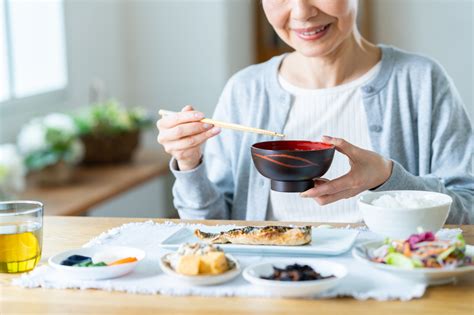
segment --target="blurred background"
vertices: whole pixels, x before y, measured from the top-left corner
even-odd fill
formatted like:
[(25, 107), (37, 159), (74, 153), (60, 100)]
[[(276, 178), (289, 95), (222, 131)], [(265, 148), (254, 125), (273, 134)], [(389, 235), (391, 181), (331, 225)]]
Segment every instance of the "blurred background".
[[(32, 120), (56, 112), (71, 114), (87, 111), (78, 132), (82, 138), (99, 131), (90, 129), (92, 118), (117, 109), (116, 101), (111, 106), (108, 99), (115, 99), (125, 111), (139, 106), (149, 120), (156, 121), (158, 108), (179, 111), (185, 104), (191, 104), (210, 116), (225, 83), (233, 73), (251, 64), (264, 61), (289, 49), (274, 34), (265, 19), (258, 0), (0, 0), (0, 144), (18, 143), (19, 135)], [(25, 185), (12, 183), (4, 192), (4, 198), (33, 198), (45, 201), (48, 214), (72, 214), (100, 216), (175, 217), (171, 197), (172, 178), (166, 170), (168, 157), (152, 153), (160, 148), (155, 140), (157, 135), (154, 127), (134, 126), (141, 139), (140, 152), (146, 151), (145, 158), (135, 152), (131, 162), (114, 166), (104, 163), (88, 167), (81, 165), (75, 179), (54, 185), (44, 185), (28, 176)], [(390, 44), (409, 51), (425, 54), (439, 61), (454, 80), (472, 120), (474, 116), (473, 93), (473, 32), (474, 0), (360, 0), (358, 23), (363, 35), (372, 42)], [(30, 153), (27, 167), (17, 173), (39, 172), (46, 163), (53, 164), (50, 152), (36, 154), (31, 139), (39, 133), (31, 129), (23, 134), (22, 151)], [(106, 103), (106, 110), (90, 110), (89, 105)], [(0, 185), (2, 176), (1, 164), (9, 151), (5, 150), (0, 158)], [(129, 121), (118, 133), (133, 129)], [(68, 153), (54, 161), (56, 167)], [(50, 172), (42, 177), (62, 176)], [(122, 142), (115, 140), (115, 147), (122, 147)], [(65, 125), (56, 118), (56, 126)], [(120, 173), (122, 177), (105, 177)], [(60, 138), (68, 145), (74, 142)], [(74, 210), (75, 203), (83, 202)], [(99, 144), (99, 151), (106, 146)], [(65, 205), (72, 207), (69, 213)]]

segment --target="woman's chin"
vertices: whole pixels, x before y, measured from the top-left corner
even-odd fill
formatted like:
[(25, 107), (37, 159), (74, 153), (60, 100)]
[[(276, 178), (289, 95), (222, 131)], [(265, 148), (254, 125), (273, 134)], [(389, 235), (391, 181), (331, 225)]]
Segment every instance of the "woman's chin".
[(321, 46), (314, 46), (312, 47), (300, 47), (296, 49), (297, 52), (303, 56), (309, 58), (316, 58), (323, 57), (327, 55), (332, 51), (334, 50), (329, 47)]

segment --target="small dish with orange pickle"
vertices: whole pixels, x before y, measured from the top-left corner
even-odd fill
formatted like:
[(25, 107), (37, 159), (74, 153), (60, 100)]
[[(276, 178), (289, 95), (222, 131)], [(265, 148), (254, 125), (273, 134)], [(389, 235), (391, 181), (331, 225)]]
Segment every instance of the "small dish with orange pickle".
[(54, 268), (61, 271), (65, 276), (76, 279), (85, 280), (99, 280), (115, 278), (125, 275), (133, 271), (137, 265), (145, 256), (145, 252), (137, 248), (117, 246), (99, 246), (90, 248), (83, 248), (67, 251), (54, 256), (49, 259), (49, 265)]
[(177, 251), (163, 256), (160, 261), (160, 266), (163, 272), (175, 278), (192, 285), (213, 285), (223, 283), (232, 280), (240, 274), (240, 266), (237, 260), (230, 255), (225, 253), (220, 247), (213, 245), (201, 243), (186, 243), (181, 245)]

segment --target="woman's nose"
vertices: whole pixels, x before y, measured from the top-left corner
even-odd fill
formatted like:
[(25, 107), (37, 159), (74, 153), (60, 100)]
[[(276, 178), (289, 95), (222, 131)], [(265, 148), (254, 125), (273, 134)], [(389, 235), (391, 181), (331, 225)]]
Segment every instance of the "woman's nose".
[(303, 0), (293, 0), (292, 10), (291, 15), (293, 19), (297, 20), (306, 21), (315, 16), (318, 14), (318, 10), (311, 2), (313, 1)]

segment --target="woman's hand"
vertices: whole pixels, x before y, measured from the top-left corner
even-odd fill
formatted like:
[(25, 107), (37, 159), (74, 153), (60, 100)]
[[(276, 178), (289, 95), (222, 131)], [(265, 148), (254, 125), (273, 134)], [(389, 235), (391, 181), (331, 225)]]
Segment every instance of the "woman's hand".
[(392, 161), (387, 159), (372, 151), (362, 149), (349, 143), (342, 139), (324, 136), (322, 140), (327, 143), (333, 144), (337, 150), (349, 158), (351, 169), (347, 174), (333, 180), (327, 181), (316, 181), (315, 187), (301, 193), (302, 197), (312, 198), (321, 205), (325, 205), (339, 200), (352, 197), (366, 190), (375, 188), (383, 184), (390, 177), (392, 169)]
[(168, 115), (163, 117), (157, 121), (157, 126), (159, 133), (157, 141), (164, 146), (165, 151), (173, 156), (177, 161), (179, 169), (184, 171), (193, 169), (199, 165), (202, 156), (201, 145), (208, 139), (216, 135), (220, 132), (220, 128), (200, 122), (204, 117), (204, 114), (195, 110), (188, 105), (183, 108), (181, 112), (174, 115)]

